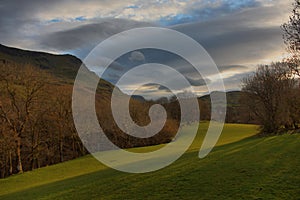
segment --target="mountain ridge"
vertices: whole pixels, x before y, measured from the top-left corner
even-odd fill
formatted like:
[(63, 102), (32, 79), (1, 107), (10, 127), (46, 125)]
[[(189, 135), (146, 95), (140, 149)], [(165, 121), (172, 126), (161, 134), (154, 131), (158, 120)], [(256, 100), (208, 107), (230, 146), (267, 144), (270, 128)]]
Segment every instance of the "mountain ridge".
[(0, 62), (6, 63), (29, 64), (40, 68), (41, 69), (49, 71), (57, 77), (62, 78), (66, 78), (70, 81), (72, 78), (74, 81), (78, 70), (83, 63), (80, 59), (73, 55), (67, 54), (53, 54), (45, 52), (41, 52), (28, 50), (20, 49), (14, 47), (10, 47), (0, 44)]

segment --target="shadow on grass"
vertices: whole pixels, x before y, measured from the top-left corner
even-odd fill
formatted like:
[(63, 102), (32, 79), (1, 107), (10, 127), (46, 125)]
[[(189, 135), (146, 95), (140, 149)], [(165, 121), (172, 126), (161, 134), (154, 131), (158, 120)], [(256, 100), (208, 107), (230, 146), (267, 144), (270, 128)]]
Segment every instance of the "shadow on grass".
[(187, 152), (181, 158), (171, 165), (161, 170), (145, 174), (129, 174), (116, 171), (112, 169), (105, 169), (95, 172), (47, 184), (0, 196), (1, 199), (72, 199), (109, 199), (113, 198), (144, 199), (166, 199), (170, 197), (196, 199), (200, 197), (205, 199), (210, 198), (224, 199), (229, 198), (286, 198), (293, 199), (299, 190), (297, 186), (300, 184), (300, 180), (297, 175), (299, 171), (299, 152), (300, 146), (299, 139), (299, 135), (284, 135), (278, 136), (262, 138), (255, 136), (249, 137), (236, 142), (215, 147), (213, 151), (205, 159), (198, 159), (198, 151)]

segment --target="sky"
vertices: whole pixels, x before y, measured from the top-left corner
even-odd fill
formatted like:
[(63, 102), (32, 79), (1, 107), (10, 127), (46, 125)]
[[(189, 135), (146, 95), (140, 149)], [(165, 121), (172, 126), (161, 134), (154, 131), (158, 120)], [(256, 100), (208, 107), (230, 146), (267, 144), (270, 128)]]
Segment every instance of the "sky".
[[(219, 68), (227, 90), (236, 90), (241, 88), (241, 79), (254, 71), (258, 64), (267, 64), (273, 61), (280, 61), (285, 55), (285, 46), (282, 39), (282, 31), (279, 26), (287, 21), (292, 9), (293, 0), (181, 0), (92, 0), (61, 0), (43, 1), (33, 0), (29, 1), (13, 0), (1, 0), (0, 5), (0, 43), (9, 46), (26, 49), (61, 54), (72, 54), (80, 58), (84, 59), (94, 47), (107, 38), (123, 31), (141, 27), (163, 27), (178, 31), (191, 37), (204, 47)], [(213, 82), (214, 77), (202, 77), (196, 74), (192, 67), (182, 59), (167, 52), (149, 50), (145, 49), (131, 52), (118, 58), (106, 73), (104, 78), (115, 84), (126, 71), (140, 64), (155, 62), (171, 65), (178, 71), (186, 76), (198, 95), (205, 94), (205, 83)], [(139, 93), (145, 96), (162, 95), (169, 93), (165, 88), (155, 84), (146, 84)], [(151, 74), (144, 73), (139, 80), (131, 84), (142, 84)], [(129, 84), (122, 89), (129, 91), (134, 86)], [(97, 72), (103, 69), (93, 69)]]

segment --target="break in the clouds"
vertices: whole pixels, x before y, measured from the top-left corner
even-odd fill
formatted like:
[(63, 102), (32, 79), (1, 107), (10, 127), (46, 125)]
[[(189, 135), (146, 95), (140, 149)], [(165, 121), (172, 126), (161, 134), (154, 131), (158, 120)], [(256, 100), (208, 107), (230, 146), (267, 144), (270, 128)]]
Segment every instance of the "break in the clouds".
[[(77, 0), (63, 0), (43, 1), (33, 0), (29, 1), (9, 0), (1, 0), (0, 5), (0, 43), (21, 48), (46, 51), (56, 53), (71, 53), (82, 59), (100, 42), (114, 34), (137, 27), (158, 26), (168, 27), (186, 34), (194, 39), (202, 45), (212, 57), (218, 66), (224, 78), (227, 89), (239, 88), (239, 79), (255, 69), (257, 64), (280, 60), (285, 52), (280, 25), (287, 20), (292, 7), (293, 0), (211, 0), (158, 0), (154, 1), (138, 0), (125, 0), (121, 1), (113, 0), (89, 0), (85, 1)], [(117, 80), (124, 71), (135, 65), (154, 61), (172, 65), (182, 73), (188, 77), (189, 81), (201, 87), (203, 80), (211, 81), (212, 77), (195, 77), (194, 72), (188, 65), (170, 57), (158, 57), (153, 60), (154, 54), (146, 54), (138, 50), (115, 62), (107, 75), (107, 79), (113, 82)]]

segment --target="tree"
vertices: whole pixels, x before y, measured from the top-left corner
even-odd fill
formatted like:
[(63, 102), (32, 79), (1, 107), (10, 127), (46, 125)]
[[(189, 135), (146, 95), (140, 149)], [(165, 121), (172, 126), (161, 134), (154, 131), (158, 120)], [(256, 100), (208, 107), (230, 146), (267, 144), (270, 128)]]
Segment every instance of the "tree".
[(5, 124), (3, 120), (0, 119), (0, 177), (2, 178), (7, 176), (13, 174), (13, 158), (15, 155), (14, 151), (15, 149), (15, 143), (13, 139), (13, 138), (10, 137), (10, 134), (8, 128)]
[[(285, 43), (287, 47), (287, 51), (291, 54), (290, 55), (289, 57), (285, 59), (285, 61), (288, 65), (292, 72), (295, 76), (296, 77), (300, 78), (300, 0), (295, 0), (293, 6), (292, 14), (289, 19), (289, 21), (281, 26), (284, 32), (283, 38)], [(300, 121), (300, 82), (298, 78), (299, 87), (294, 89), (289, 99), (290, 105), (290, 114), (292, 123), (295, 128), (298, 129), (298, 124)]]
[(295, 0), (294, 5), (293, 3), (294, 8), (293, 9), (292, 14), (289, 19), (289, 21), (281, 26), (284, 32), (283, 38), (286, 45), (287, 45), (287, 49), (291, 56), (285, 60), (287, 62), (289, 67), (293, 72), (295, 74), (299, 76), (300, 76), (300, 67), (299, 69), (300, 63), (300, 0)]
[(30, 66), (23, 66), (22, 68), (16, 67), (14, 64), (9, 66), (3, 67), (0, 68), (0, 87), (1, 97), (2, 101), (0, 107), (0, 118), (4, 121), (12, 135), (15, 140), (16, 144), (17, 166), (18, 172), (23, 173), (22, 156), (22, 140), (30, 123), (36, 120), (38, 116), (37, 114), (40, 110), (40, 106), (43, 105), (40, 101), (42, 88), (45, 86), (46, 80), (42, 73), (38, 71), (34, 68)]
[(259, 66), (255, 73), (247, 78), (243, 79), (243, 85), (242, 90), (246, 96), (244, 103), (248, 106), (249, 110), (254, 114), (262, 126), (262, 131), (267, 134), (274, 133), (278, 131), (282, 125), (286, 125), (290, 123), (291, 119), (291, 109), (290, 105), (289, 98), (292, 94), (293, 88), (295, 87), (295, 83), (294, 79), (290, 76), (289, 69), (286, 63), (273, 63), (270, 65), (265, 65)]
[(46, 70), (39, 69), (38, 67), (13, 63), (11, 62), (0, 63), (0, 177), (4, 177), (13, 174), (69, 160), (86, 154), (87, 152), (78, 136), (73, 122), (71, 110), (72, 90), (72, 86), (64, 83), (59, 79), (53, 76)]
[(70, 159), (70, 157), (75, 158), (79, 156), (84, 154), (84, 150), (81, 144), (74, 126), (72, 112), (71, 107), (72, 101), (71, 103), (72, 97), (72, 89), (67, 86), (60, 86), (56, 87), (53, 93), (61, 95), (54, 96), (51, 103), (51, 108), (49, 109), (48, 116), (51, 120), (51, 124), (53, 127), (55, 133), (56, 141), (58, 148), (59, 161), (63, 163), (66, 159)]

